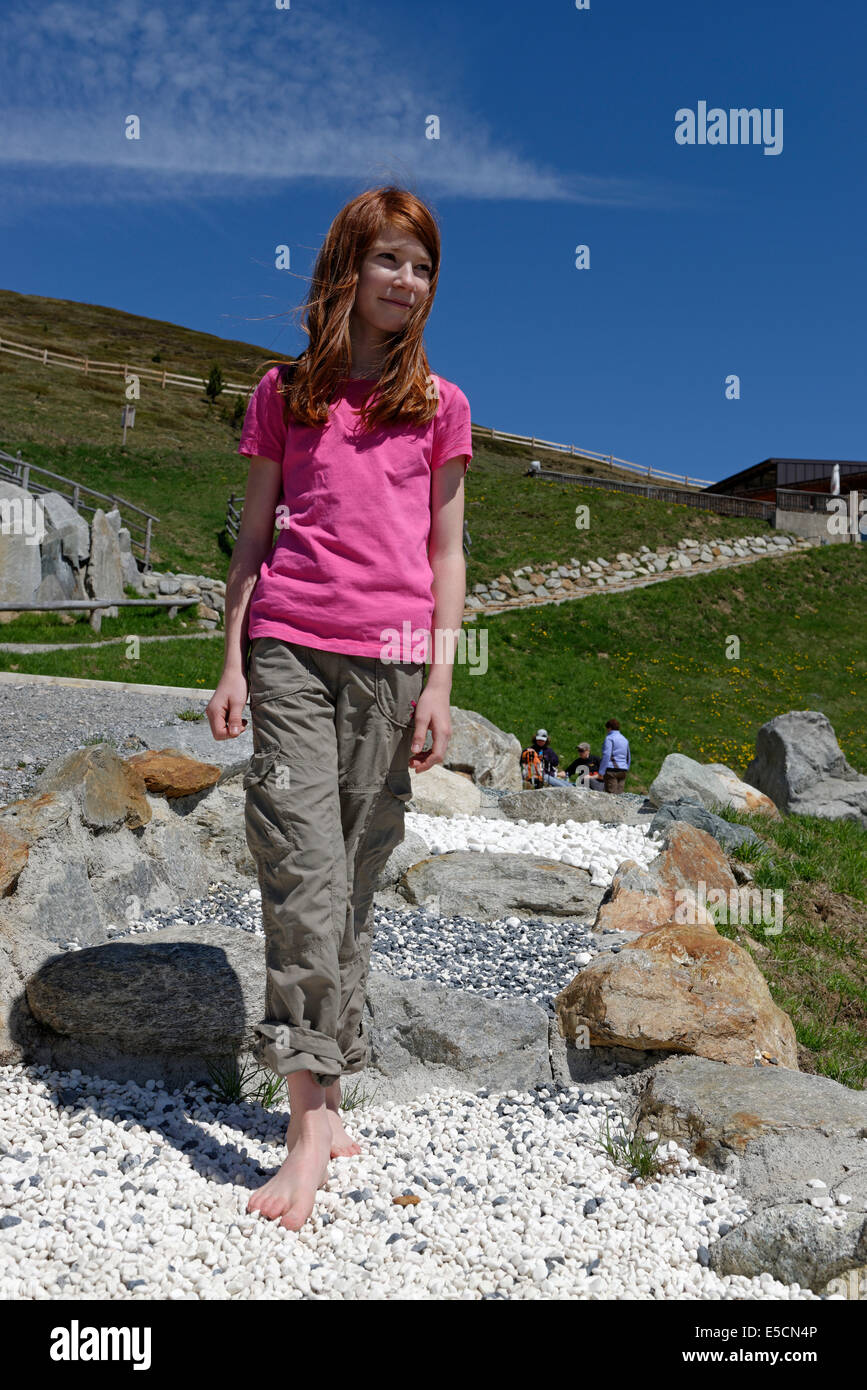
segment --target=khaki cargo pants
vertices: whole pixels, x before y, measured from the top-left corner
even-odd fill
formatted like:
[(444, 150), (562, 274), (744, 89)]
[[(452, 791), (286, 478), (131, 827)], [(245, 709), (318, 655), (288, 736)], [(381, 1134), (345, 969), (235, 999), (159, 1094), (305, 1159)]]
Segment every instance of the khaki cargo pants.
[(246, 841), (256, 864), (261, 895), (266, 967), (265, 1017), (257, 1026), (259, 1060), (281, 1076), (307, 1068), (323, 1087), (366, 1066), (369, 1054), (363, 1014), (373, 932), (373, 896), (376, 879), (396, 845), (404, 838), (405, 804), (412, 794), (408, 765), (417, 703), (424, 683), (424, 663), (400, 663), (323, 651), (271, 637), (252, 639), (248, 655), (249, 700), (254, 751), (244, 776)]

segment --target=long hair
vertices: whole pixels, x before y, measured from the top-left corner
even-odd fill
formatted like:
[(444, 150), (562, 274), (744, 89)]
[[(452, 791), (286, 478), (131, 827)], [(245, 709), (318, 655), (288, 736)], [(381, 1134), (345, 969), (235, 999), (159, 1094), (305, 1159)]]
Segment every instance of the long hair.
[[(366, 430), (397, 419), (420, 424), (429, 422), (437, 412), (438, 393), (424, 348), (423, 330), (433, 304), (439, 273), (441, 249), (438, 225), (430, 208), (409, 191), (393, 185), (366, 190), (344, 206), (332, 222), (316, 260), (307, 301), (302, 310), (302, 325), (310, 340), (304, 352), (294, 360), (269, 359), (265, 366), (279, 365), (278, 390), (283, 397), (284, 419), (312, 426), (328, 423), (329, 407), (341, 378), (349, 377), (352, 363), (349, 322), (363, 260), (386, 224), (415, 236), (424, 246), (431, 263), (428, 293), (412, 309), (403, 328), (389, 337), (378, 382), (365, 397), (359, 416)], [(370, 396), (375, 390), (378, 399), (370, 407)]]

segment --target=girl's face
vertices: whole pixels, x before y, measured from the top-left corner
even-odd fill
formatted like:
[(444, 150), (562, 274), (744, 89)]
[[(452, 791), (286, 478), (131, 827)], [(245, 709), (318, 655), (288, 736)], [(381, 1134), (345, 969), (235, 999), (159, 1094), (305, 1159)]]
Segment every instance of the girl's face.
[(385, 226), (362, 261), (352, 314), (385, 337), (403, 329), (412, 310), (429, 292), (433, 266), (425, 247), (413, 236), (398, 229)]

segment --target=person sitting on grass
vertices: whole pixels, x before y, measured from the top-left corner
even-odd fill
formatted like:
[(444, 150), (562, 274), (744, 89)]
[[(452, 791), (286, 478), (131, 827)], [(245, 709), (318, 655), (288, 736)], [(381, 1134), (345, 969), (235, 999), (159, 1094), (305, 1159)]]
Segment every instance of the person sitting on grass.
[(568, 779), (565, 774), (557, 772), (559, 757), (550, 745), (547, 730), (540, 728), (534, 738), (532, 746), (536, 748), (543, 762), (543, 784), (561, 788), (569, 785)]
[(591, 754), (589, 743), (583, 742), (578, 745), (578, 755), (566, 769), (567, 778), (571, 778), (577, 773), (577, 785), (583, 786), (588, 785), (588, 778), (597, 776), (600, 762), (599, 757)]

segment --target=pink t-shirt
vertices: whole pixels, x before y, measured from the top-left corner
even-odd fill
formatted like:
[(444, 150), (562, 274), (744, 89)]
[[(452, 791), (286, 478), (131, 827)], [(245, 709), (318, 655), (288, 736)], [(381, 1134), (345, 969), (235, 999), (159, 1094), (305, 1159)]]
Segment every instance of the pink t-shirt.
[[(427, 553), (431, 522), (431, 470), (458, 456), (465, 456), (464, 473), (472, 456), (470, 406), (461, 388), (439, 376), (438, 413), (426, 424), (389, 423), (366, 433), (356, 414), (372, 384), (370, 380), (343, 380), (331, 405), (329, 423), (318, 427), (283, 423), (283, 398), (277, 393), (278, 367), (271, 368), (259, 382), (248, 405), (238, 450), (242, 455), (267, 457), (283, 465), (282, 528), (272, 551), (261, 567), (249, 609), (249, 637), (270, 636), (322, 650), (405, 661), (429, 661), (433, 653), (430, 626), (433, 613), (432, 572)], [(386, 645), (395, 634), (400, 648)]]

